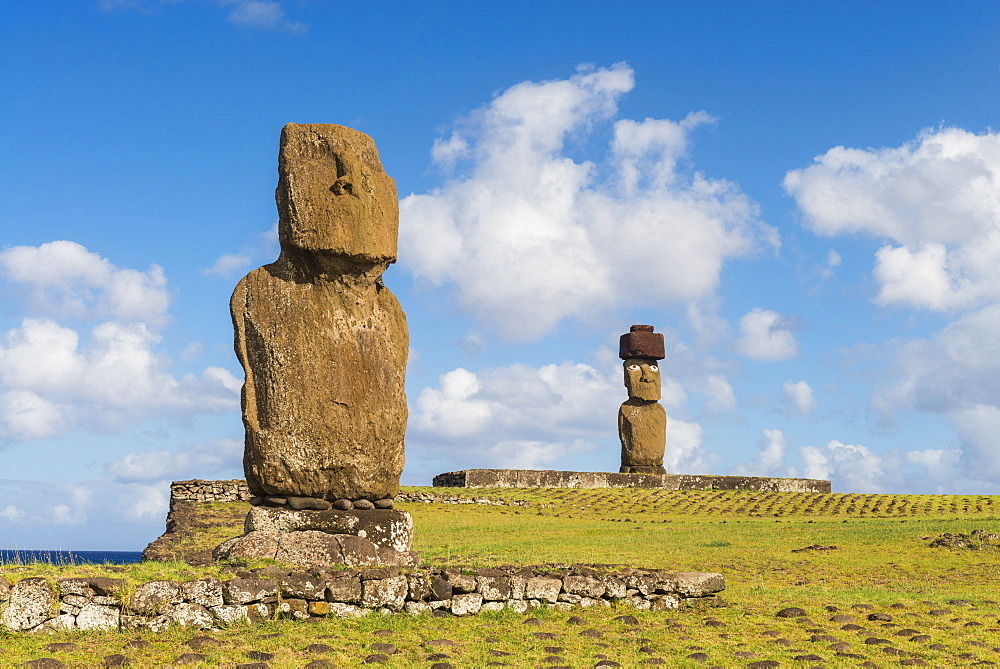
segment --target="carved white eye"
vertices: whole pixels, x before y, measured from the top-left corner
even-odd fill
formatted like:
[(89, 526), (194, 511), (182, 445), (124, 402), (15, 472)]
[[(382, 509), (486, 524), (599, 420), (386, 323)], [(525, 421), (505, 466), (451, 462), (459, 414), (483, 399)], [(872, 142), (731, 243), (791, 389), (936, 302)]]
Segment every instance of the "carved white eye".
[(658, 372), (658, 366), (654, 364), (653, 364), (649, 366), (650, 371), (656, 372), (657, 370)]
[(631, 371), (638, 371), (641, 367), (637, 364), (632, 364), (627, 367)]

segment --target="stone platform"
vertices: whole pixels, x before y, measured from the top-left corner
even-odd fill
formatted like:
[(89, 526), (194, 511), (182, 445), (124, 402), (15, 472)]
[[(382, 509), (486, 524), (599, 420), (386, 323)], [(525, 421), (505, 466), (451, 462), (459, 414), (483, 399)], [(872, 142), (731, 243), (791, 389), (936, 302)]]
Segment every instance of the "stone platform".
[(469, 469), (455, 472), (442, 473), (433, 478), (434, 487), (490, 488), (632, 488), (678, 490), (743, 490), (757, 492), (808, 492), (831, 493), (831, 481), (810, 479), (736, 476), (586, 472), (543, 470)]

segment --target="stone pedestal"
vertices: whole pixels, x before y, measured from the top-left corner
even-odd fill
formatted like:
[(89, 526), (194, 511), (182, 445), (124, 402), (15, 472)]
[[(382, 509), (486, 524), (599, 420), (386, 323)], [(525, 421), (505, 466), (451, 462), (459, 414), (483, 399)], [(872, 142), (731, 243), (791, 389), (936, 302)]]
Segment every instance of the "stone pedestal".
[(255, 507), (249, 513), (245, 522), (246, 533), (257, 531), (284, 533), (299, 531), (318, 531), (330, 534), (354, 535), (366, 539), (377, 546), (403, 552), (410, 550), (413, 536), (413, 521), (409, 513), (395, 510), (341, 511), (332, 509), (324, 511), (297, 511), (290, 509)]
[(251, 509), (245, 521), (245, 534), (220, 544), (213, 552), (214, 559), (269, 558), (300, 565), (319, 565), (342, 564), (357, 568), (419, 565), (419, 557), (411, 549), (413, 534), (413, 520), (408, 512), (394, 510), (299, 510), (258, 506)]

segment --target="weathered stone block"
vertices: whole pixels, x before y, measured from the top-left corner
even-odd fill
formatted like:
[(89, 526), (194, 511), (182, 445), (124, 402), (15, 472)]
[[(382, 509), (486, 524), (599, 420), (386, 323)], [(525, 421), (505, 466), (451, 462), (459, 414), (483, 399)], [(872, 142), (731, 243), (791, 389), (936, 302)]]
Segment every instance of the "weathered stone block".
[(391, 548), (377, 547), (377, 553), (379, 564), (383, 566), (406, 567), (416, 567), (420, 565), (420, 561), (418, 553), (414, 551), (397, 551)]
[(257, 623), (263, 621), (270, 620), (274, 618), (275, 607), (274, 603), (257, 602), (246, 605), (248, 619), (253, 623)]
[(657, 577), (648, 573), (640, 572), (635, 572), (626, 576), (625, 582), (627, 587), (635, 589), (642, 595), (649, 595), (656, 591), (657, 587)]
[(278, 590), (278, 581), (274, 579), (248, 578), (238, 578), (229, 580), (223, 583), (223, 596), (225, 604), (247, 604), (265, 599), (276, 595)]
[(325, 593), (326, 585), (319, 577), (304, 573), (294, 572), (286, 576), (280, 577), (281, 593), (283, 597), (296, 598), (314, 601), (325, 599)]
[(467, 594), (476, 591), (476, 577), (455, 571), (448, 571), (444, 573), (444, 577), (451, 586), (453, 593), (458, 594)]
[(721, 574), (713, 573), (689, 572), (678, 572), (673, 575), (674, 591), (683, 596), (692, 597), (699, 597), (722, 591), (725, 587), (724, 578)]
[(599, 579), (586, 576), (566, 576), (563, 580), (563, 588), (566, 593), (594, 598), (602, 597), (607, 587)]
[(431, 583), (426, 574), (412, 574), (407, 576), (408, 588), (407, 599), (411, 601), (423, 601), (429, 599), (432, 595)]
[(276, 608), (277, 612), (280, 617), (298, 620), (304, 620), (309, 618), (309, 606), (306, 600), (298, 598), (290, 598), (279, 601)]
[(172, 622), (171, 618), (164, 615), (160, 615), (149, 617), (142, 615), (123, 615), (121, 618), (121, 625), (123, 629), (137, 631), (148, 631), (156, 633), (163, 632), (169, 628)]
[(261, 506), (252, 508), (248, 514), (244, 526), (247, 533), (261, 531), (281, 534), (290, 532), (306, 530), (321, 531), (330, 534), (348, 534), (367, 539), (377, 546), (390, 548), (397, 551), (407, 551), (411, 549), (413, 534), (413, 521), (409, 513), (390, 509), (346, 510), (329, 509), (324, 511), (296, 510), (286, 508)]
[(190, 603), (197, 604), (209, 608), (222, 605), (224, 604), (223, 588), (222, 584), (218, 579), (212, 578), (206, 578), (181, 584), (181, 593), (184, 600)]
[(321, 601), (308, 601), (308, 613), (312, 616), (325, 616), (329, 614), (331, 609), (329, 602)]
[(12, 630), (28, 630), (56, 616), (58, 598), (55, 591), (44, 578), (26, 578), (15, 583), (10, 591), (8, 602), (0, 617), (4, 626)]
[(368, 540), (352, 535), (333, 535), (317, 531), (301, 531), (279, 535), (278, 547), (275, 556), (278, 560), (299, 565), (320, 565), (343, 564), (353, 567), (361, 567), (378, 566), (380, 562), (377, 548)]
[(478, 584), (478, 590), (485, 600), (490, 601), (497, 601), (510, 599), (511, 595), (511, 579), (507, 576), (479, 576), (477, 580)]
[(184, 627), (191, 627), (199, 629), (206, 629), (212, 627), (214, 623), (211, 613), (203, 606), (197, 604), (183, 603), (184, 602), (174, 605), (166, 615), (178, 624)]
[(609, 574), (600, 577), (601, 582), (605, 585), (605, 596), (617, 599), (625, 598), (626, 594), (626, 586), (624, 580), (618, 576)]
[(655, 611), (663, 611), (677, 609), (680, 605), (680, 598), (674, 595), (668, 594), (661, 595), (654, 595), (648, 598), (650, 605), (650, 610)]
[(353, 603), (357, 603), (361, 601), (362, 592), (361, 587), (361, 583), (357, 576), (352, 577), (334, 578), (326, 579), (325, 599), (330, 602)]
[(280, 535), (274, 532), (256, 531), (226, 540), (213, 549), (212, 555), (215, 560), (229, 560), (263, 558), (274, 559), (277, 553)]
[(228, 605), (224, 604), (210, 607), (209, 612), (224, 624), (231, 625), (249, 621), (248, 608), (246, 605)]
[(433, 575), (430, 580), (431, 590), (431, 599), (436, 600), (449, 600), (452, 596), (453, 592), (453, 588), (451, 584), (448, 580), (437, 575)]
[(90, 598), (96, 596), (104, 596), (117, 597), (125, 585), (124, 579), (104, 578), (95, 577), (88, 578), (61, 579), (57, 581), (59, 591), (62, 596), (71, 595), (78, 595)]
[(527, 579), (525, 590), (525, 598), (542, 600), (551, 603), (556, 602), (563, 584), (561, 579), (544, 577), (533, 577)]
[(121, 610), (117, 607), (94, 604), (87, 604), (81, 608), (80, 612), (76, 618), (76, 627), (82, 630), (93, 630), (118, 629), (121, 618)]
[(407, 594), (408, 585), (406, 576), (401, 575), (382, 579), (374, 579), (361, 581), (362, 593), (361, 602), (364, 607), (384, 607), (394, 610), (401, 610)]
[(330, 602), (330, 613), (335, 616), (344, 618), (351, 617), (364, 617), (371, 613), (370, 609), (360, 607), (352, 604), (337, 602)]
[(517, 574), (510, 577), (511, 590), (510, 599), (524, 599), (525, 597), (526, 587), (528, 576), (521, 574)]
[(511, 599), (506, 602), (506, 607), (520, 614), (526, 613), (529, 608), (530, 604), (528, 600), (520, 599)]
[(453, 596), (450, 610), (454, 615), (459, 616), (473, 615), (479, 612), (483, 603), (483, 598), (481, 594), (477, 593), (469, 593), (465, 594), (457, 594)]
[(63, 614), (49, 619), (38, 625), (30, 629), (29, 632), (34, 633), (48, 633), (68, 630), (77, 629), (76, 622), (76, 617), (68, 614)]
[(430, 605), (423, 601), (406, 601), (404, 604), (404, 611), (410, 615), (418, 615), (430, 613), (432, 610)]
[(91, 599), (87, 596), (70, 594), (62, 596), (62, 601), (64, 605), (72, 606), (78, 608), (90, 603)]
[(650, 610), (651, 606), (651, 602), (639, 595), (634, 595), (626, 598), (624, 601), (638, 610)]

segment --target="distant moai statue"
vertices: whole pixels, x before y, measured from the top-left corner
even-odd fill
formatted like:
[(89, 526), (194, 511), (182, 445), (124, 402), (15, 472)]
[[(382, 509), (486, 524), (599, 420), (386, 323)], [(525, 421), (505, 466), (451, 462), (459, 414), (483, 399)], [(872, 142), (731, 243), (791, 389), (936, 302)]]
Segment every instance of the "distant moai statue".
[(624, 383), (630, 398), (621, 405), (618, 416), (619, 435), (622, 447), (620, 473), (635, 473), (666, 474), (663, 462), (666, 439), (667, 417), (664, 409), (659, 403), (661, 396), (660, 372), (657, 362), (665, 357), (663, 334), (654, 332), (654, 327), (649, 325), (632, 325), (629, 333), (621, 335), (619, 356), (623, 359)]

